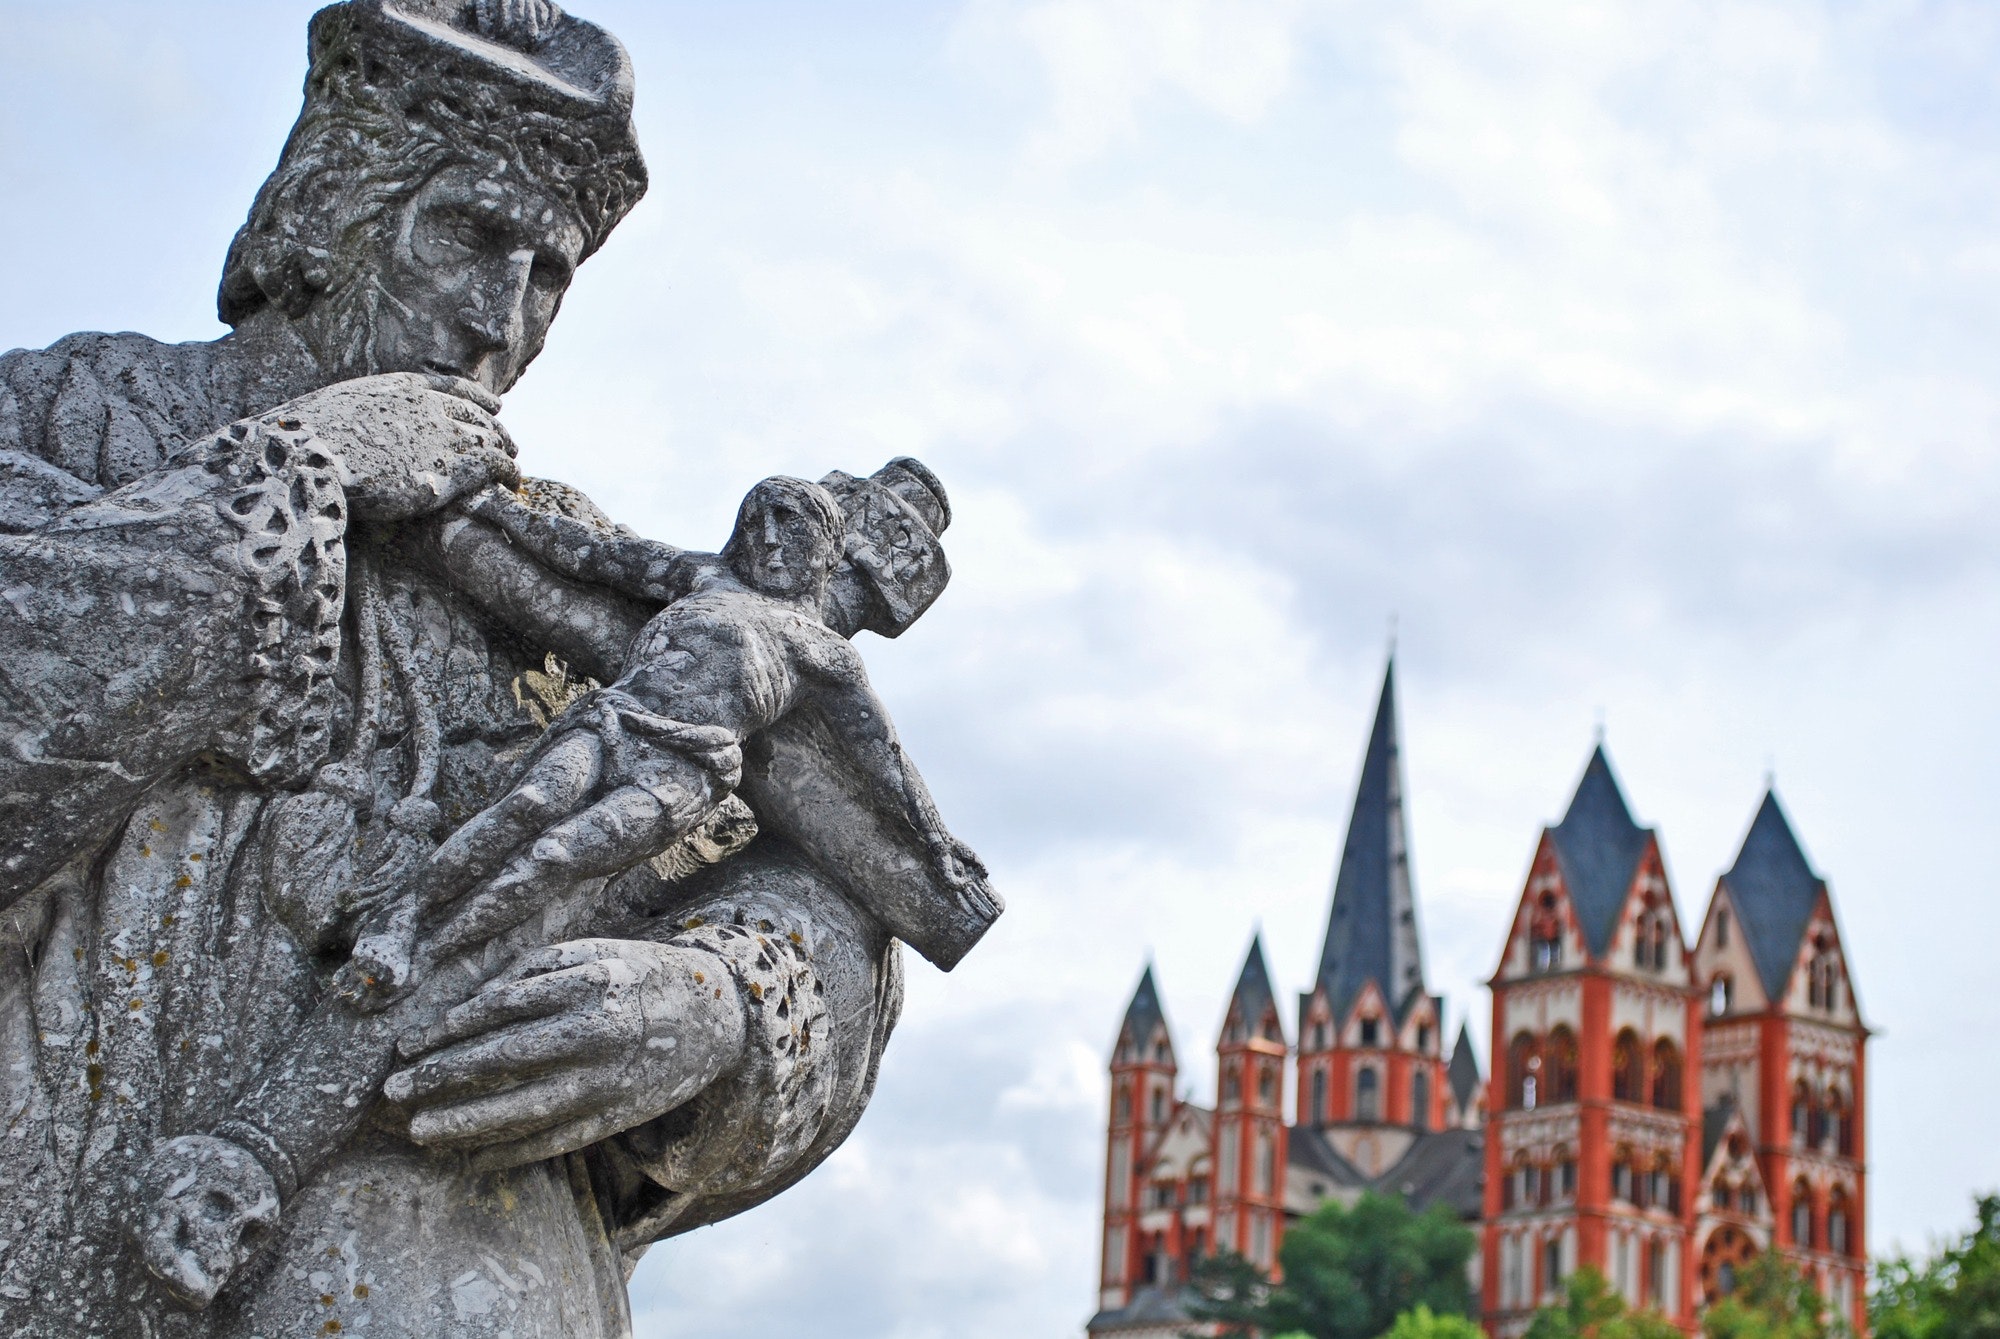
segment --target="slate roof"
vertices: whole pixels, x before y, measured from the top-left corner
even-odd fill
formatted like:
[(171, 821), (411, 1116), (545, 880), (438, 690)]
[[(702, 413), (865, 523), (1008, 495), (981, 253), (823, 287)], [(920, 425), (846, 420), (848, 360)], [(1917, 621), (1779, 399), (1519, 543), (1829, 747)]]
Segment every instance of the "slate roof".
[(1265, 958), (1260, 931), (1254, 937), (1230, 1000), (1230, 1008), (1245, 1027), (1253, 1031), (1257, 1028), (1267, 1007), (1276, 1003)]
[(1594, 749), (1563, 821), (1550, 830), (1571, 901), (1593, 956), (1603, 956), (1609, 945), (1652, 831), (1635, 823), (1601, 744)]
[(1389, 1007), (1400, 1016), (1425, 993), (1421, 949), (1409, 863), (1395, 700), (1395, 669), (1393, 657), (1387, 667), (1363, 762), (1334, 889), (1325, 940), (1316, 978), (1325, 988), (1336, 1019), (1344, 1017), (1368, 981), (1375, 981)]
[(1733, 1096), (1725, 1093), (1716, 1103), (1705, 1108), (1703, 1115), (1702, 1167), (1705, 1171), (1712, 1162), (1715, 1150), (1722, 1140), (1738, 1110)]
[(1092, 1334), (1139, 1328), (1155, 1328), (1163, 1325), (1188, 1323), (1191, 1319), (1182, 1302), (1180, 1289), (1169, 1290), (1156, 1286), (1146, 1286), (1136, 1290), (1127, 1307), (1099, 1311), (1087, 1324), (1087, 1331)]
[(1143, 973), (1122, 1022), (1119, 1035), (1121, 1040), (1129, 1035), (1135, 1047), (1145, 1046), (1157, 1028), (1165, 1027), (1165, 1020), (1154, 979), (1152, 966), (1149, 962)]
[(1825, 883), (1811, 868), (1773, 791), (1767, 791), (1731, 869), (1720, 880), (1728, 889), (1741, 928), (1758, 970), (1767, 999), (1778, 999), (1783, 993), (1796, 960), (1802, 937)]
[(1367, 1187), (1370, 1179), (1334, 1148), (1319, 1128), (1308, 1126), (1295, 1126), (1288, 1131), (1287, 1162), (1324, 1178), (1333, 1186), (1346, 1189)]
[(1448, 1066), (1448, 1079), (1456, 1104), (1462, 1108), (1470, 1103), (1482, 1082), (1482, 1076), (1467, 1026), (1463, 1022)]
[(1483, 1184), (1483, 1131), (1451, 1129), (1421, 1134), (1402, 1159), (1376, 1180), (1376, 1189), (1401, 1195), (1413, 1210), (1420, 1212), (1442, 1203), (1463, 1219), (1475, 1218), (1481, 1213)]
[(1417, 1213), (1441, 1202), (1462, 1218), (1474, 1218), (1480, 1213), (1483, 1184), (1483, 1135), (1480, 1130), (1452, 1129), (1418, 1134), (1402, 1158), (1376, 1178), (1367, 1177), (1333, 1147), (1322, 1130), (1311, 1127), (1294, 1127), (1288, 1134), (1288, 1162), (1325, 1178), (1331, 1187), (1374, 1191), (1399, 1196)]

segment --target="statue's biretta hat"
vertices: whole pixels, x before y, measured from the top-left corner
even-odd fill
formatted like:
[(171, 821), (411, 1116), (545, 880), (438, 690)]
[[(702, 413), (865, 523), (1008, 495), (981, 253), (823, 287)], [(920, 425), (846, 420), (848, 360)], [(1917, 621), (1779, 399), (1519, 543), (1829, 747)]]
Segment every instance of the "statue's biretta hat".
[(340, 243), (314, 224), (333, 204), (313, 179), (355, 172), (380, 180), (429, 151), (457, 149), (503, 159), (531, 181), (572, 203), (585, 231), (584, 256), (591, 255), (643, 194), (648, 180), (632, 122), (634, 76), (627, 51), (607, 30), (544, 4), (548, 22), (499, 17), (503, 0), (347, 0), (320, 10), (310, 22), (305, 104), (278, 165), (231, 250), (221, 295), (222, 317), (232, 323), (267, 299), (286, 303), (287, 287), (316, 288), (309, 275), (303, 284), (278, 271), (272, 241), (322, 256)]

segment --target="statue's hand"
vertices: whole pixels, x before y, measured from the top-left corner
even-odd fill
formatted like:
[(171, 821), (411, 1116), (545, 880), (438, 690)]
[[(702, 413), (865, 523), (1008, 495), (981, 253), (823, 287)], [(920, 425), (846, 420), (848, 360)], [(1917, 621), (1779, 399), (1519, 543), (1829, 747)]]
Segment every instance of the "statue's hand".
[(697, 1094), (743, 1057), (746, 1044), (745, 1012), (732, 976), (719, 958), (696, 948), (637, 941), (588, 939), (533, 952), (435, 1025), (403, 1037), (398, 1052), (413, 1063), (389, 1077), (384, 1092), (411, 1115), (410, 1136), (418, 1144), (467, 1151), (480, 1169), (511, 1167), (572, 1151), (653, 1119)]
[(430, 513), (495, 482), (518, 483), (514, 443), (494, 417), (500, 402), (481, 387), (459, 378), (413, 373), (389, 373), (354, 379), (307, 394), (261, 416), (266, 421), (287, 429), (301, 425), (341, 458), (348, 471), (347, 496), (354, 515), (361, 520), (396, 521)]

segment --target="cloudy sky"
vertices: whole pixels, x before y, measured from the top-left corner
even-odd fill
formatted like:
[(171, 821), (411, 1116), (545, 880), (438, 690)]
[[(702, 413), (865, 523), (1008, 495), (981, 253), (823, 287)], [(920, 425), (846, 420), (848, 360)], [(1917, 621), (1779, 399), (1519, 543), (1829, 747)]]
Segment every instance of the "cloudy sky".
[[(1433, 986), (1480, 1030), (1482, 988), (1540, 825), (1559, 818), (1600, 719), (1638, 817), (1660, 828), (1684, 917), (1697, 918), (1773, 771), (1803, 841), (1834, 889), (1873, 1042), (1870, 1244), (1918, 1246), (1969, 1219), (1969, 1195), (2000, 1184), (1990, 818), (2000, 800), (1995, 668), (2000, 578), (2000, 9), (1984, 3), (1019, 0), (849, 5), (601, 0), (588, 10), (633, 49), (654, 191), (579, 279), (547, 350), (506, 409), (532, 471), (580, 483), (622, 519), (665, 539), (712, 545), (754, 478), (922, 456), (952, 485), (954, 587), (911, 634), (864, 650), (953, 826), (986, 855), (1013, 906), (981, 950), (949, 978), (914, 962), (908, 1011), (868, 1118), (834, 1160), (783, 1200), (653, 1252), (632, 1282), (645, 1339), (796, 1332), (801, 1307), (830, 1339), (1077, 1334), (1093, 1302), (1104, 1056), (1139, 967), (1152, 956), (1196, 1092), (1233, 972), (1260, 922), (1282, 990), (1306, 984), (1392, 619), (1396, 622), (1415, 866)], [(78, 327), (209, 338), (220, 256), (296, 111), (308, 3), (0, 3), (0, 346), (44, 344)]]

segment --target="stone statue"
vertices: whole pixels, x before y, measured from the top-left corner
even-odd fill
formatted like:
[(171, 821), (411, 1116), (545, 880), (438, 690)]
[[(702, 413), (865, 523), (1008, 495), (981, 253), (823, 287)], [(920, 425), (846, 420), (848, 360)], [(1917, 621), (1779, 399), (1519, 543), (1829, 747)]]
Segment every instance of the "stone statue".
[(81, 335), (0, 358), (0, 1221), (0, 1331), (27, 1336), (626, 1335), (625, 1278), (648, 1244), (756, 1205), (806, 1175), (854, 1128), (901, 1001), (899, 940), (948, 970), (1000, 914), (981, 864), (943, 825), (849, 642), (860, 630), (899, 635), (944, 589), (944, 487), (918, 462), (757, 485), (719, 555), (645, 540), (563, 485), (519, 478), (498, 403), (537, 353), (571, 276), (644, 191), (627, 56), (610, 35), (542, 0), (345, 0), (312, 19), (304, 111), (229, 254), (219, 297), (228, 337), (168, 347), (135, 335)]

